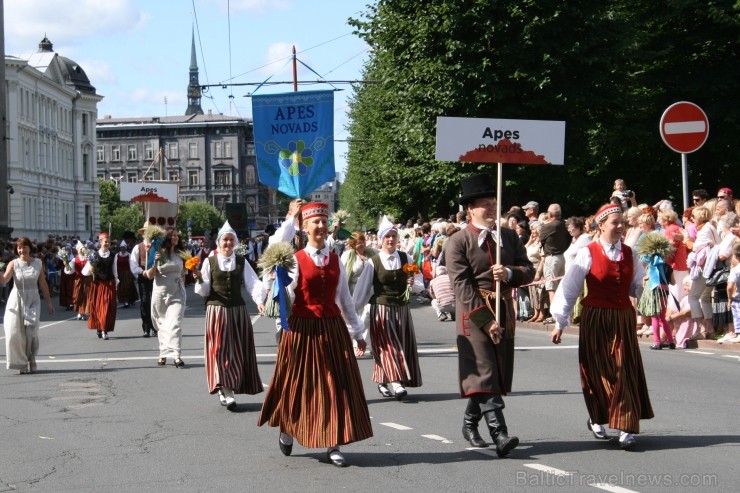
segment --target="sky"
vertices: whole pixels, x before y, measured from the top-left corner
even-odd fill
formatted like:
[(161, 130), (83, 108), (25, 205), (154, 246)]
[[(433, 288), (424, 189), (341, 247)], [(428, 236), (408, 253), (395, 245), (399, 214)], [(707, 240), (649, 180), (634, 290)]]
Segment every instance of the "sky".
[[(353, 33), (347, 18), (362, 18), (372, 0), (4, 0), (5, 50), (9, 56), (38, 52), (38, 44), (45, 35), (52, 42), (54, 51), (77, 62), (85, 71), (96, 91), (105, 98), (98, 104), (98, 118), (184, 115), (186, 108), (192, 34), (194, 30), (200, 84), (218, 84), (204, 93), (201, 104), (204, 111), (251, 118), (251, 99), (245, 96), (253, 92), (257, 86), (221, 86), (230, 83), (259, 83), (265, 81), (292, 81), (292, 46), (296, 47), (297, 59), (329, 81), (353, 81), (362, 79), (362, 69), (369, 56), (368, 45)], [(335, 97), (335, 157), (337, 172), (346, 169), (347, 136), (347, 100), (352, 94), (352, 85), (337, 83)], [(257, 94), (292, 92), (292, 84), (259, 87)], [(298, 81), (316, 81), (320, 77), (298, 63)], [(298, 90), (332, 89), (328, 84), (299, 85)]]

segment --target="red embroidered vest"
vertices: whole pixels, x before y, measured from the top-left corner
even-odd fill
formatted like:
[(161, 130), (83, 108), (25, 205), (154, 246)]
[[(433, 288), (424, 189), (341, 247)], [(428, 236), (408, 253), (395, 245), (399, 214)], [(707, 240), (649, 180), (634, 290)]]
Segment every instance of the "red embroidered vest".
[(603, 250), (602, 244), (597, 240), (587, 246), (591, 254), (592, 260), (592, 266), (586, 277), (586, 282), (588, 293), (582, 302), (583, 305), (600, 308), (628, 308), (632, 306), (629, 299), (629, 291), (633, 276), (634, 267), (632, 250), (622, 243), (622, 260), (615, 262), (610, 260)]
[(330, 253), (327, 264), (322, 267), (316, 266), (313, 259), (303, 249), (295, 254), (299, 267), (299, 276), (295, 292), (295, 299), (292, 309), (292, 313), (297, 316), (312, 318), (327, 318), (340, 316), (341, 312), (335, 301), (337, 287), (339, 280), (339, 258), (334, 252)]

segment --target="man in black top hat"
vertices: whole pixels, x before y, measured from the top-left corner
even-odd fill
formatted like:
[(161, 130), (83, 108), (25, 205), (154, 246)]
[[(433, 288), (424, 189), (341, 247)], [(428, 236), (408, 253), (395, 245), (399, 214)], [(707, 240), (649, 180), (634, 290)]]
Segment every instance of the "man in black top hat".
[[(518, 438), (509, 436), (503, 413), (504, 405), (503, 396), (510, 392), (513, 374), (515, 316), (511, 289), (530, 283), (534, 276), (533, 266), (515, 232), (507, 228), (496, 229), (497, 197), (490, 175), (482, 174), (461, 179), (462, 193), (459, 202), (466, 209), (469, 219), (468, 226), (448, 239), (445, 247), (446, 265), (456, 298), (456, 322), (459, 368), (460, 396), (469, 398), (464, 416), (463, 435), (474, 447), (488, 447), (478, 431), (478, 422), (484, 417), (499, 456), (505, 456), (518, 445)], [(501, 259), (496, 260), (495, 241), (501, 241)], [(496, 280), (501, 282), (500, 297), (497, 304), (495, 293)], [(499, 311), (499, 323), (494, 315)]]

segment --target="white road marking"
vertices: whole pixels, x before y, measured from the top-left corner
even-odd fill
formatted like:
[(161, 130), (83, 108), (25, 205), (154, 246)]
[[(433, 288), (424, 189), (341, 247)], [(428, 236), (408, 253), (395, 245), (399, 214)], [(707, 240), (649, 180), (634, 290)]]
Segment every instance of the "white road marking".
[(589, 484), (589, 486), (608, 491), (615, 493), (636, 493), (635, 490), (632, 490), (618, 486), (602, 483)]
[(734, 358), (740, 360), (740, 356), (730, 355), (722, 355), (722, 357), (730, 358)]
[(410, 430), (414, 428), (407, 427), (403, 425), (398, 424), (394, 423), (386, 422), (384, 423), (379, 423), (382, 425), (399, 430)]
[(421, 435), (422, 437), (430, 439), (437, 441), (439, 441), (446, 444), (450, 444), (454, 443), (452, 441), (438, 435), (432, 435)]
[(695, 350), (684, 350), (684, 353), (700, 354), (707, 355), (713, 355), (716, 353), (712, 352), (703, 351)]
[(561, 476), (567, 476), (574, 474), (571, 472), (558, 469), (548, 466), (542, 464), (534, 463), (527, 464), (522, 464), (526, 467), (533, 469), (550, 474)]

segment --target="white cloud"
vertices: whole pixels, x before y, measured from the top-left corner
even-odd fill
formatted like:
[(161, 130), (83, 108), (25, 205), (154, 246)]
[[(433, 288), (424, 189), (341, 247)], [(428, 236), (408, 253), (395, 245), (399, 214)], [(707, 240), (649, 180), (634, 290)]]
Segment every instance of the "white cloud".
[[(266, 75), (272, 75), (289, 76), (292, 80), (292, 63), (290, 60), (292, 57), (292, 51), (294, 44), (286, 42), (278, 42), (268, 46), (267, 51), (264, 57), (264, 61), (265, 65), (260, 68), (260, 72)], [(298, 59), (311, 66), (302, 56), (298, 55)], [(297, 54), (302, 50), (295, 44)], [(301, 73), (305, 68), (299, 65), (298, 69)]]
[(117, 77), (115, 72), (111, 65), (106, 61), (88, 59), (90, 60), (79, 60), (79, 65), (84, 69), (86, 74), (94, 87), (102, 84), (115, 84), (117, 81)]
[(36, 51), (38, 43), (45, 34), (55, 44), (69, 45), (95, 34), (135, 30), (147, 23), (148, 16), (136, 7), (133, 0), (4, 0), (4, 6), (6, 45), (6, 53), (30, 53)]

